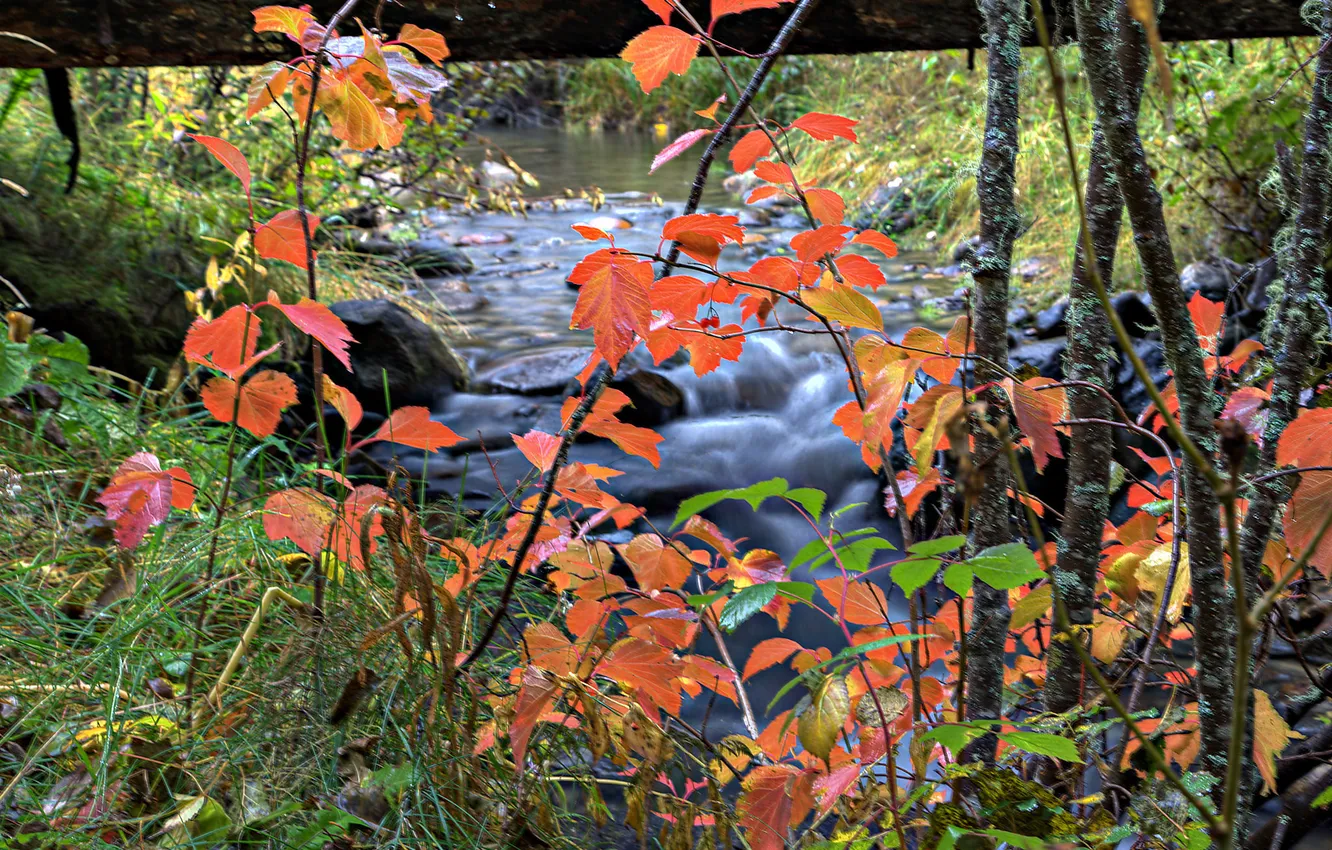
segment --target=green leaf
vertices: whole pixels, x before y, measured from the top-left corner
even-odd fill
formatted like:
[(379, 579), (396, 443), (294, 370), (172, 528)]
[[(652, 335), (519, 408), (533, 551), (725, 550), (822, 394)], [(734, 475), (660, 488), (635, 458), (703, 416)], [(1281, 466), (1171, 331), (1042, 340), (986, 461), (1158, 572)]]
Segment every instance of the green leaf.
[[(683, 501), (680, 505), (673, 523), (671, 527), (679, 526), (690, 517), (725, 500), (734, 499), (746, 501), (756, 511), (764, 500), (771, 497), (788, 495), (789, 483), (784, 478), (774, 478), (742, 488), (713, 491), (697, 495)], [(794, 498), (809, 510), (808, 500), (813, 504), (811, 494), (817, 494), (819, 498), (819, 513), (822, 509), (823, 496), (821, 492), (807, 488), (800, 488), (801, 496)]]
[(805, 582), (787, 581), (773, 582), (780, 595), (812, 604), (817, 588), (812, 584)]
[(64, 381), (76, 380), (86, 375), (90, 359), (88, 348), (77, 338), (69, 335), (62, 341), (43, 334), (35, 334), (28, 340), (28, 350), (30, 358), (34, 360), (43, 358), (47, 359), (47, 367), (53, 377)]
[(712, 605), (716, 600), (729, 593), (733, 588), (732, 582), (728, 581), (711, 593), (707, 594), (696, 594), (692, 595), (687, 598), (687, 604), (693, 607), (706, 607)]
[(812, 488), (796, 488), (788, 491), (784, 494), (784, 498), (799, 503), (816, 522), (820, 519), (826, 502), (826, 495), (823, 491)]
[(731, 490), (719, 490), (696, 495), (685, 500), (680, 504), (672, 527), (679, 526), (690, 517), (701, 512), (730, 497)]
[(1012, 589), (1044, 577), (1044, 572), (1037, 563), (1033, 554), (1024, 544), (1015, 542), (985, 549), (967, 561), (977, 578), (999, 591)]
[(786, 495), (789, 490), (789, 484), (785, 479), (778, 477), (754, 484), (747, 487), (729, 491), (727, 498), (743, 500), (749, 503), (753, 509), (757, 510), (763, 501), (770, 497)]
[(1052, 604), (1052, 585), (1046, 584), (1036, 589), (1020, 600), (1013, 607), (1009, 629), (1015, 631), (1021, 630), (1035, 621), (1039, 618), (1043, 618), (1050, 611)]
[[(876, 552), (884, 550), (896, 550), (894, 546), (888, 541), (878, 536), (858, 539), (838, 549), (838, 557), (841, 563), (848, 571), (863, 572), (867, 570)], [(826, 558), (821, 558), (810, 566), (815, 567), (832, 558), (832, 553), (828, 553)]]
[(1314, 808), (1320, 808), (1325, 807), (1332, 803), (1332, 786), (1321, 792), (1313, 801), (1311, 805)]
[(742, 589), (728, 601), (719, 618), (720, 626), (729, 632), (757, 613), (775, 597), (778, 589), (777, 583), (769, 582), (763, 584), (755, 585)]
[(943, 579), (944, 585), (960, 596), (965, 597), (970, 590), (973, 583), (974, 573), (968, 562), (958, 562), (948, 566), (944, 573)]
[(1044, 838), (1020, 834), (993, 828), (985, 828), (972, 831), (973, 833), (993, 837), (1000, 843), (1022, 850), (1044, 850), (1051, 843)]
[(892, 580), (909, 596), (934, 578), (941, 566), (941, 561), (936, 558), (921, 558), (901, 561), (893, 566), (891, 573)]
[(986, 732), (986, 727), (972, 723), (950, 723), (940, 725), (922, 734), (922, 743), (935, 743), (944, 746), (955, 758), (966, 745)]
[(1157, 500), (1141, 506), (1141, 510), (1154, 517), (1161, 517), (1173, 511), (1173, 500)]
[(863, 644), (845, 648), (832, 657), (811, 667), (785, 684), (770, 701), (767, 707), (769, 711), (782, 697), (798, 684), (810, 677), (818, 671), (828, 666), (837, 664), (859, 655), (881, 648), (914, 640), (923, 639), (927, 636), (912, 634), (889, 637)]
[(1005, 742), (1024, 751), (1052, 757), (1067, 762), (1079, 762), (1083, 760), (1074, 741), (1065, 737), (1047, 733), (1015, 731), (1000, 733), (998, 737)]
[(918, 542), (908, 547), (908, 551), (917, 555), (928, 556), (938, 555), (953, 551), (965, 545), (966, 537), (962, 535), (952, 535), (930, 540)]
[(31, 365), (26, 346), (8, 342), (0, 342), (0, 398), (4, 398), (15, 394), (27, 384)]
[[(797, 553), (790, 565), (793, 570), (811, 559), (818, 559), (815, 563), (811, 563), (811, 569), (817, 567), (831, 558), (831, 553), (826, 542), (822, 539), (815, 539), (804, 545)], [(845, 541), (862, 535), (875, 533), (878, 529), (867, 527), (848, 532), (831, 532), (829, 539), (834, 547)]]

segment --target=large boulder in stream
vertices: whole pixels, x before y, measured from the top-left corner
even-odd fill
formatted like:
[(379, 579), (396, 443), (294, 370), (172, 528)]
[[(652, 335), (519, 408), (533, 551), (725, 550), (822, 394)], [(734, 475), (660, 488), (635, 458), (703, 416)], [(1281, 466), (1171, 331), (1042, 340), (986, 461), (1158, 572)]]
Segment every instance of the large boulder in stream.
[(562, 393), (567, 389), (586, 364), (593, 351), (590, 347), (566, 346), (531, 352), (523, 352), (497, 360), (481, 368), (477, 376), (477, 385), (490, 391), (523, 395), (550, 395)]
[(367, 410), (385, 412), (385, 389), (393, 407), (416, 405), (430, 406), (441, 394), (468, 387), (469, 377), (467, 366), (437, 331), (402, 307), (386, 299), (338, 301), (330, 309), (346, 324), (356, 341), (350, 348), (352, 370), (350, 374), (332, 357), (324, 357), (324, 366), (329, 377), (352, 392)]
[(475, 270), (475, 263), (463, 249), (453, 246), (451, 242), (436, 238), (424, 238), (407, 245), (403, 253), (403, 261), (422, 277), (429, 277), (466, 274)]

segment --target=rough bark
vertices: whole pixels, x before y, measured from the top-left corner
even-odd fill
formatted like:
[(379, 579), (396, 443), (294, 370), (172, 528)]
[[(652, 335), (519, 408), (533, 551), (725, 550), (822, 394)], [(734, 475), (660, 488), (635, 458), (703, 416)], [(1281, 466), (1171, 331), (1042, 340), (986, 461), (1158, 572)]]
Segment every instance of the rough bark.
[[(6, 0), (0, 4), (0, 32), (18, 33), (48, 45), (54, 53), (34, 44), (0, 35), (0, 67), (256, 64), (291, 56), (289, 44), (275, 36), (256, 37), (251, 31), (253, 9), (268, 4), (267, 0), (211, 0), (205, 3), (182, 3), (177, 0)], [(457, 60), (616, 56), (630, 38), (659, 21), (641, 2), (599, 0), (557, 3), (528, 0), (408, 0), (400, 4), (384, 4), (383, 19), (390, 33), (405, 20), (444, 33)], [(982, 20), (974, 0), (826, 0), (822, 14), (795, 38), (789, 52), (805, 54), (981, 47)], [(1299, 16), (1300, 0), (1190, 0), (1164, 12), (1160, 26), (1167, 41), (1305, 35), (1310, 32)], [(724, 18), (715, 32), (723, 42), (757, 53), (764, 51), (786, 17), (783, 9), (765, 9)], [(326, 20), (338, 6), (337, 0), (311, 0), (316, 15)], [(1068, 0), (1046, 1), (1054, 18), (1067, 15)], [(706, 0), (688, 0), (687, 7), (706, 20)]]
[[(1070, 437), (1067, 498), (1053, 578), (1068, 609), (1070, 622), (1077, 627), (1092, 625), (1103, 528), (1110, 509), (1109, 483), (1114, 437), (1110, 425), (1075, 425)], [(1065, 372), (1070, 380), (1088, 382), (1112, 391), (1117, 358), (1110, 326), (1086, 261), (1083, 240), (1079, 237), (1069, 292), (1068, 335)], [(1087, 225), (1100, 279), (1110, 286), (1123, 213), (1123, 201), (1115, 179), (1103, 130), (1098, 124), (1094, 127), (1085, 195)], [(1085, 679), (1079, 654), (1063, 640), (1050, 643), (1044, 700), (1046, 711), (1062, 713), (1082, 704)], [(1126, 13), (1121, 9), (1121, 29), (1126, 33), (1120, 44), (1119, 57), (1132, 110), (1138, 110), (1148, 58), (1139, 28), (1130, 24)], [(1116, 415), (1105, 395), (1093, 389), (1073, 386), (1067, 390), (1071, 419), (1115, 421)]]
[[(1207, 455), (1214, 453), (1216, 400), (1204, 371), (1202, 354), (1181, 285), (1163, 212), (1162, 200), (1151, 173), (1116, 52), (1120, 37), (1114, 0), (1077, 0), (1075, 7), (1077, 28), (1098, 119), (1105, 133), (1107, 148), (1129, 217), (1180, 404), (1179, 415), (1183, 431)], [(1219, 779), (1225, 775), (1228, 758), (1236, 636), (1232, 590), (1223, 568), (1218, 500), (1201, 469), (1186, 458), (1182, 475), (1188, 518), (1186, 523), (1193, 588), (1201, 743), (1199, 766)]]
[[(986, 20), (988, 57), (987, 112), (981, 164), (977, 180), (980, 214), (980, 243), (975, 257), (973, 331), (978, 360), (975, 372), (978, 386), (1003, 378), (992, 364), (1005, 365), (1008, 356), (1007, 329), (1008, 292), (1013, 243), (1021, 227), (1014, 194), (1016, 156), (1018, 151), (1018, 102), (1022, 36), (1025, 23), (1025, 0), (982, 0), (981, 8)], [(1004, 677), (1004, 652), (1010, 619), (1008, 593), (977, 582), (973, 600), (974, 607), (968, 636), (966, 708), (969, 718), (994, 719), (1001, 715)], [(1008, 467), (1003, 444), (979, 424), (973, 429), (975, 461), (982, 466), (984, 481), (971, 506), (969, 544), (972, 552), (1011, 541)], [(989, 734), (968, 747), (967, 757), (989, 762), (994, 760), (997, 738)], [(987, 415), (994, 424), (1006, 409), (1004, 396), (993, 389), (980, 394), (988, 407)]]

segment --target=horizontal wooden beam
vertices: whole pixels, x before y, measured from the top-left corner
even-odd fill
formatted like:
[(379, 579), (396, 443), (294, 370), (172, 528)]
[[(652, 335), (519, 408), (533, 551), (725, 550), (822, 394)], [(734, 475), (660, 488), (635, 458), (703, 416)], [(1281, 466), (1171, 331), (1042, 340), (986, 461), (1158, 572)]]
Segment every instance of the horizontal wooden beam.
[[(254, 64), (292, 56), (291, 44), (272, 34), (257, 37), (251, 30), (253, 9), (268, 4), (260, 0), (0, 0), (0, 67), (55, 67)], [(405, 0), (383, 6), (384, 28), (391, 33), (405, 21), (444, 33), (456, 60), (539, 59), (616, 56), (631, 37), (659, 20), (638, 0)], [(832, 54), (981, 47), (980, 20), (975, 0), (822, 0), (808, 23), (794, 39), (790, 53)], [(1301, 0), (1166, 0), (1160, 27), (1164, 38), (1172, 41), (1309, 35), (1311, 31), (1300, 17)], [(715, 35), (726, 44), (751, 52), (763, 50), (789, 10), (781, 7), (722, 18)], [(1046, 0), (1054, 24), (1070, 32), (1073, 23), (1067, 0)], [(326, 20), (340, 3), (333, 0), (312, 0), (316, 15)], [(364, 0), (354, 13), (370, 24), (379, 0)], [(685, 0), (701, 20), (708, 20), (707, 0)]]

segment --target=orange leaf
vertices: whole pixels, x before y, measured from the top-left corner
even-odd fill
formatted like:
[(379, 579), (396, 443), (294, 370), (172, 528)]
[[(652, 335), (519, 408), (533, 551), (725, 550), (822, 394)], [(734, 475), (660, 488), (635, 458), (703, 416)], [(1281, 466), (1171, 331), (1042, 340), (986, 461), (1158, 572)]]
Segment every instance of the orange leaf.
[(308, 8), (296, 8), (281, 6), (268, 6), (252, 10), (255, 18), (254, 32), (281, 32), (296, 42), (301, 44), (303, 35), (314, 22), (313, 16)]
[(322, 375), (322, 399), (333, 406), (346, 423), (346, 429), (349, 434), (359, 425), (363, 417), (363, 407), (351, 391), (334, 383), (327, 375)]
[[(943, 337), (928, 329), (914, 326), (904, 334), (901, 345), (913, 350), (913, 353), (923, 353), (928, 352), (937, 353), (940, 357), (926, 357), (921, 364), (922, 371), (941, 383), (950, 383), (958, 367), (958, 361), (948, 356), (948, 348)], [(846, 258), (838, 262), (844, 262)]]
[(830, 280), (820, 287), (804, 291), (803, 296), (805, 303), (828, 319), (835, 320), (848, 327), (858, 327), (880, 332), (883, 328), (883, 318), (878, 308), (865, 296), (851, 287), (835, 283)]
[(765, 156), (771, 151), (771, 142), (767, 134), (762, 129), (756, 129), (747, 133), (736, 142), (732, 148), (729, 157), (733, 167), (737, 172), (744, 172), (753, 168), (756, 161)]
[(653, 278), (652, 264), (621, 253), (603, 249), (587, 257), (575, 267), (570, 280), (581, 284), (571, 321), (572, 326), (581, 329), (592, 329), (597, 350), (614, 369), (634, 345), (636, 335), (647, 335), (651, 322), (649, 291)]
[(285, 93), (293, 72), (288, 66), (281, 62), (274, 61), (264, 65), (248, 86), (246, 118), (248, 120)]
[(1196, 292), (1188, 304), (1188, 308), (1196, 330), (1200, 347), (1206, 352), (1214, 353), (1216, 349), (1225, 311), (1225, 304), (1221, 302), (1214, 302), (1203, 297), (1201, 292)]
[(823, 113), (812, 112), (803, 116), (792, 123), (791, 128), (804, 131), (816, 140), (827, 141), (837, 137), (845, 138), (853, 142), (858, 142), (854, 127), (859, 121), (841, 116)]
[(515, 444), (526, 458), (542, 472), (550, 471), (556, 458), (561, 441), (559, 437), (536, 430), (532, 430), (523, 436), (513, 435)]
[[(299, 210), (285, 210), (275, 215), (269, 222), (260, 226), (256, 232), (254, 245), (258, 254), (266, 259), (287, 261), (302, 269), (307, 269), (309, 256), (314, 252), (308, 252)], [(319, 225), (320, 218), (312, 214), (307, 214), (311, 237)]]
[(876, 249), (889, 258), (897, 257), (898, 249), (896, 243), (885, 235), (875, 230), (866, 230), (859, 233), (851, 240), (853, 244), (863, 244)]
[(345, 324), (328, 306), (304, 296), (294, 304), (283, 304), (276, 292), (270, 291), (266, 303), (282, 312), (297, 328), (314, 338), (346, 368), (350, 371), (351, 367), (348, 352), (348, 343), (355, 341)]
[(397, 40), (411, 47), (432, 61), (435, 65), (442, 65), (442, 60), (450, 56), (450, 51), (443, 36), (432, 30), (418, 27), (412, 24), (404, 24), (399, 33)]
[(107, 519), (116, 523), (115, 538), (122, 548), (133, 549), (141, 542), (149, 528), (159, 525), (166, 519), (172, 507), (187, 511), (193, 504), (195, 488), (188, 473), (181, 466), (162, 471), (158, 458), (149, 452), (139, 452), (126, 459), (117, 470), (106, 489), (97, 497), (97, 501), (107, 508)]
[(559, 693), (560, 686), (557, 681), (551, 680), (538, 668), (530, 666), (524, 669), (521, 685), (515, 703), (515, 714), (509, 730), (510, 743), (513, 750), (515, 767), (520, 774), (525, 768), (525, 756), (527, 745), (534, 727)]
[(793, 786), (799, 773), (796, 767), (784, 764), (768, 764), (755, 767), (742, 781), (743, 790), (737, 805), (740, 826), (745, 830), (746, 843), (753, 850), (783, 850), (786, 846), (786, 836), (793, 816), (794, 800)]
[(652, 27), (632, 39), (621, 53), (619, 57), (631, 63), (633, 73), (646, 94), (660, 85), (671, 72), (683, 76), (688, 70), (699, 49), (699, 42), (696, 37), (674, 27), (664, 25)]
[(839, 576), (815, 581), (833, 608), (834, 612), (841, 610), (845, 596), (845, 608), (844, 617), (847, 622), (859, 625), (881, 625), (886, 622), (887, 602), (882, 590), (876, 586), (866, 582), (850, 581)]
[(841, 195), (832, 190), (815, 188), (805, 190), (806, 201), (814, 218), (822, 224), (827, 225), (840, 225), (844, 219), (845, 203)]
[(663, 238), (677, 241), (684, 253), (708, 265), (715, 265), (723, 245), (730, 241), (741, 245), (744, 240), (744, 228), (739, 226), (737, 216), (696, 213), (673, 218), (666, 223), (662, 232)]
[(741, 325), (729, 324), (716, 329), (716, 335), (697, 333), (684, 334), (684, 345), (690, 353), (690, 363), (696, 375), (700, 377), (717, 369), (722, 360), (737, 361), (742, 353), (744, 338), (740, 336), (732, 336), (726, 340), (717, 335), (729, 335), (742, 333)]
[(232, 378), (242, 373), (251, 366), (260, 332), (260, 319), (244, 305), (238, 305), (228, 309), (222, 316), (211, 320), (203, 318), (196, 319), (187, 333), (184, 345), (184, 353), (187, 361), (213, 367)]
[(591, 241), (598, 241), (604, 238), (614, 244), (614, 240), (612, 236), (604, 230), (580, 223), (576, 223), (571, 226), (577, 233), (585, 239)]
[(713, 23), (725, 15), (737, 14), (756, 9), (771, 8), (778, 8), (782, 3), (793, 2), (795, 0), (712, 0), (711, 11)]
[(1298, 467), (1332, 465), (1332, 408), (1302, 409), (1298, 415), (1286, 428), (1280, 438), (1277, 449), (1277, 465), (1282, 466)]
[(669, 24), (673, 6), (670, 0), (643, 0), (644, 4), (655, 14), (661, 18), (663, 24)]
[(217, 420), (224, 423), (231, 423), (234, 414), (238, 425), (259, 437), (272, 436), (280, 420), (282, 410), (297, 401), (296, 385), (289, 376), (272, 370), (264, 370), (249, 378), (240, 389), (239, 403), (237, 403), (237, 382), (230, 378), (221, 376), (210, 379), (203, 387), (201, 393), (204, 405)]
[(678, 714), (682, 703), (681, 694), (674, 681), (684, 672), (684, 663), (674, 659), (669, 651), (655, 644), (636, 638), (628, 638), (617, 643), (609, 652), (606, 658), (597, 665), (595, 672), (635, 689), (641, 689), (658, 705), (673, 714)]
[(654, 158), (649, 169), (649, 173), (653, 173), (662, 165), (678, 156), (702, 138), (714, 132), (707, 128), (692, 130), (683, 134), (660, 151)]
[(756, 188), (751, 192), (746, 200), (746, 204), (752, 205), (768, 198), (776, 196), (780, 194), (784, 194), (783, 190), (777, 186), (767, 185), (769, 186), (760, 186)]
[(374, 435), (352, 446), (352, 451), (374, 441), (386, 441), (434, 453), (441, 447), (449, 447), (462, 442), (462, 438), (446, 426), (431, 419), (428, 407), (410, 406), (397, 409)]
[(778, 163), (765, 160), (754, 166), (755, 175), (766, 182), (782, 184), (798, 184), (794, 174), (786, 163)]
[(671, 275), (656, 280), (652, 285), (650, 296), (650, 304), (652, 309), (669, 313), (673, 319), (691, 319), (697, 314), (697, 310), (707, 298), (708, 288), (702, 281), (688, 275)]
[(269, 540), (289, 539), (301, 550), (312, 558), (317, 558), (327, 542), (329, 529), (335, 516), (336, 506), (331, 498), (310, 488), (299, 487), (277, 492), (269, 496), (264, 505), (263, 527)]
[(667, 545), (656, 534), (641, 534), (635, 536), (629, 543), (615, 547), (632, 570), (640, 589), (649, 593), (660, 590), (682, 588), (692, 571), (692, 565), (675, 545)]
[[(1328, 513), (1332, 511), (1332, 472), (1319, 471), (1305, 473), (1290, 502), (1284, 518), (1284, 527), (1287, 543), (1293, 557), (1300, 557), (1310, 545)], [(1332, 572), (1332, 530), (1323, 536), (1317, 549), (1308, 559), (1310, 564), (1319, 568), (1326, 577)]]
[(386, 129), (379, 110), (364, 92), (351, 81), (335, 80), (320, 88), (318, 94), (318, 104), (330, 121), (334, 135), (354, 149), (365, 151), (380, 145), (385, 139)]
[(245, 192), (249, 197), (252, 179), (250, 167), (244, 155), (232, 144), (218, 137), (195, 134), (186, 134), (203, 146), (229, 170), (238, 178)]
[(816, 229), (804, 231), (795, 235), (791, 240), (791, 247), (797, 251), (798, 258), (804, 262), (813, 262), (819, 260), (828, 254), (836, 254), (846, 243), (846, 236), (854, 228), (840, 225), (824, 225)]
[(1003, 385), (1011, 400), (1019, 427), (1031, 441), (1033, 459), (1038, 473), (1043, 471), (1050, 457), (1062, 458), (1063, 456), (1054, 423), (1063, 418), (1067, 406), (1063, 388), (1038, 392), (1037, 387), (1056, 382), (1049, 378), (1038, 377), (1019, 384), (1010, 379), (1004, 379)]
[(744, 668), (742, 679), (747, 680), (757, 673), (784, 661), (793, 654), (804, 649), (801, 645), (791, 639), (780, 637), (774, 637), (759, 642), (751, 651)]
[[(630, 403), (630, 398), (618, 389), (605, 389), (584, 421), (583, 431), (609, 439), (626, 452), (646, 459), (655, 467), (660, 466), (660, 457), (657, 446), (664, 438), (653, 430), (624, 423), (613, 416), (616, 412)], [(575, 408), (582, 401), (580, 397), (569, 397), (561, 408), (561, 420), (567, 423)]]

